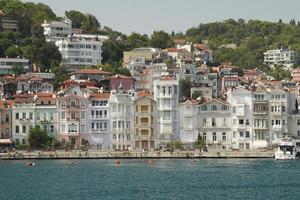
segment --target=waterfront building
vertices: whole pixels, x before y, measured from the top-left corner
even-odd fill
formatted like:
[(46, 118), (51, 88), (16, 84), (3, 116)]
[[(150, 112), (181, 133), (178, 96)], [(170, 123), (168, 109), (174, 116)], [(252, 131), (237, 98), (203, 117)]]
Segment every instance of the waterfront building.
[(282, 65), (288, 69), (292, 67), (294, 64), (298, 64), (299, 60), (299, 56), (297, 51), (292, 50), (288, 49), (284, 49), (280, 48), (282, 49), (275, 49), (264, 52), (264, 64), (271, 65), (269, 66), (273, 67), (276, 65)]
[(199, 132), (209, 149), (225, 150), (229, 150), (232, 146), (232, 140), (231, 117), (231, 113), (230, 111), (231, 107), (229, 103), (220, 99), (212, 99), (203, 103), (198, 106), (198, 118)]
[(184, 146), (189, 147), (193, 147), (193, 143), (197, 140), (199, 132), (198, 127), (198, 120), (197, 122), (198, 114), (198, 109), (197, 104), (198, 106), (198, 101), (192, 100), (186, 100), (185, 102), (181, 102), (180, 105), (180, 140), (183, 144)]
[(12, 108), (14, 101), (12, 100), (0, 100), (0, 111), (1, 123), (0, 125), (1, 129), (1, 133), (0, 138), (3, 139), (11, 139), (12, 137)]
[(114, 150), (128, 150), (132, 149), (133, 145), (134, 123), (134, 99), (136, 95), (132, 90), (125, 91), (121, 82), (117, 89), (112, 89), (110, 94), (109, 103), (109, 114), (110, 126), (109, 124), (110, 130), (110, 147)]
[(20, 94), (16, 95), (13, 106), (12, 113), (12, 119), (13, 117), (12, 126), (12, 137), (16, 145), (23, 144), (21, 145), (26, 145), (28, 144), (28, 140), (29, 130), (33, 128), (35, 125), (35, 113), (34, 109), (35, 105), (34, 100), (34, 95), (25, 93), (26, 94)]
[(78, 148), (84, 143), (88, 140), (87, 132), (87, 122), (88, 117), (87, 113), (88, 109), (87, 104), (87, 99), (85, 95), (81, 89), (77, 86), (73, 86), (62, 91), (58, 93), (57, 104), (57, 110), (58, 116), (57, 120), (58, 122), (57, 127), (58, 125), (58, 131), (57, 135), (59, 140), (63, 143), (70, 144), (74, 148)]
[(34, 105), (35, 126), (39, 126), (42, 129), (51, 137), (57, 138), (57, 114), (56, 99), (56, 95), (52, 93), (36, 93), (34, 96), (35, 107)]
[(156, 103), (153, 98), (149, 93), (141, 92), (140, 92), (134, 102), (134, 121), (135, 119), (134, 128), (134, 149), (139, 150), (154, 150), (156, 147), (156, 141), (155, 143), (156, 137)]
[(14, 68), (17, 67), (19, 67), (23, 69), (24, 71), (28, 71), (29, 69), (29, 60), (24, 58), (0, 58), (0, 75), (11, 75), (15, 74)]
[(110, 93), (102, 90), (98, 91), (100, 92), (94, 92), (89, 94), (88, 103), (88, 120), (89, 124), (87, 125), (88, 131), (88, 138), (89, 144), (91, 149), (106, 149), (106, 150), (110, 148), (110, 133), (109, 110), (108, 101), (110, 97)]
[(50, 42), (51, 41), (55, 42), (56, 41), (60, 40), (66, 37), (72, 33), (72, 21), (65, 17), (63, 21), (49, 21), (45, 20), (43, 24), (42, 22), (42, 26), (44, 29), (44, 34), (46, 37), (46, 41)]
[[(228, 101), (231, 106), (231, 121), (232, 143), (232, 148), (241, 150), (246, 149), (251, 149), (253, 145), (253, 141), (255, 136), (253, 134), (253, 129), (259, 134), (265, 130), (267, 119), (264, 115), (266, 115), (267, 108), (265, 104), (260, 104), (265, 101), (252, 102), (252, 92), (241, 87), (236, 89), (227, 93), (228, 97), (227, 101)], [(261, 137), (257, 137), (256, 143), (259, 144), (262, 139)], [(255, 109), (252, 109), (254, 105)], [(258, 120), (258, 122), (253, 120)]]
[(99, 35), (76, 34), (75, 34), (72, 35), (56, 41), (55, 43), (59, 50), (62, 55), (62, 62), (66, 67), (68, 71), (74, 71), (82, 66), (95, 66), (101, 64), (102, 58), (102, 46), (103, 42), (109, 38), (107, 36)]
[(175, 140), (179, 140), (179, 86), (179, 82), (178, 77), (163, 76), (160, 80), (154, 80), (154, 100), (156, 101), (157, 113), (157, 141), (160, 146), (165, 146), (166, 144)]

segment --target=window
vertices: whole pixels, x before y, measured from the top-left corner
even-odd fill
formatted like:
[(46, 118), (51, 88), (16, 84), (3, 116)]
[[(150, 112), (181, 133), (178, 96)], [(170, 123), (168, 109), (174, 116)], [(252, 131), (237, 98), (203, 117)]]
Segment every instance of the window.
[(243, 119), (239, 119), (239, 125), (243, 125), (244, 124), (244, 120)]
[(127, 134), (127, 140), (130, 140), (130, 134)]
[(22, 126), (22, 133), (26, 133), (26, 126)]
[(246, 143), (246, 149), (250, 149), (250, 144), (248, 143)]
[(63, 125), (65, 124), (61, 125), (61, 132), (65, 132), (65, 125)]
[(300, 125), (300, 119), (297, 120), (297, 125)]
[(204, 118), (203, 121), (203, 126), (207, 125), (206, 124), (206, 118)]
[(250, 132), (248, 131), (245, 132), (245, 137), (248, 138), (250, 138)]
[(61, 108), (65, 108), (66, 106), (66, 105), (65, 101), (62, 101), (61, 104)]
[(141, 112), (148, 112), (148, 106), (146, 105), (142, 105), (141, 108)]
[(76, 105), (76, 101), (75, 100), (71, 100), (71, 107), (75, 107)]
[(85, 101), (81, 101), (81, 107), (85, 107), (86, 105)]
[(205, 106), (202, 106), (202, 110), (205, 111), (207, 110), (207, 106), (203, 105)]
[(32, 120), (33, 118), (33, 113), (30, 112), (29, 115), (29, 119)]
[(298, 130), (297, 133), (298, 136), (300, 136), (300, 130)]
[(243, 138), (244, 137), (244, 133), (245, 132), (241, 131), (238, 133), (240, 134), (240, 138)]
[(65, 119), (65, 112), (63, 110), (61, 113), (61, 119)]
[(15, 113), (15, 119), (18, 120), (19, 118), (19, 113)]
[(9, 122), (9, 114), (6, 114), (5, 117), (5, 122)]
[(222, 135), (222, 140), (225, 141), (226, 141), (226, 132), (223, 132)]
[(50, 125), (50, 132), (53, 133), (54, 131), (54, 125)]
[(202, 135), (203, 142), (204, 141), (206, 141), (206, 135), (205, 131)]
[(285, 106), (282, 106), (282, 112), (285, 112)]
[(130, 127), (130, 121), (127, 121), (126, 124), (126, 128), (129, 129)]
[(212, 118), (212, 125), (213, 127), (216, 126), (216, 122), (215, 118)]
[(16, 125), (15, 130), (16, 133), (19, 133), (19, 127), (20, 126)]
[(85, 124), (81, 124), (80, 128), (80, 132), (85, 132)]
[(50, 120), (53, 120), (54, 118), (54, 113), (51, 112), (50, 115)]
[(26, 145), (26, 139), (22, 139), (22, 144), (25, 145)]
[(71, 119), (75, 119), (76, 117), (76, 113), (77, 112), (73, 111), (71, 113)]
[(113, 121), (113, 128), (116, 128), (116, 121)]
[(22, 113), (22, 119), (26, 119), (26, 113)]
[(246, 120), (245, 124), (248, 125), (249, 125), (249, 119), (246, 119)]
[(213, 141), (216, 141), (217, 139), (216, 133), (214, 131), (213, 136)]
[(236, 106), (233, 106), (233, 113), (236, 113)]
[(213, 110), (217, 110), (217, 106), (216, 105), (212, 105), (211, 109)]
[(16, 145), (19, 145), (20, 141), (19, 143), (19, 139), (16, 139)]

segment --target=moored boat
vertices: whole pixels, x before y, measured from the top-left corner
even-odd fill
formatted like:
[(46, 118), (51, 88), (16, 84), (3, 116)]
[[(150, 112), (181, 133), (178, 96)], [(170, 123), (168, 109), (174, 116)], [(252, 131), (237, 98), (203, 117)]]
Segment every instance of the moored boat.
[(275, 153), (275, 159), (278, 160), (294, 160), (296, 158), (297, 152), (296, 144), (294, 140), (292, 138), (286, 137), (287, 138), (283, 138), (281, 142), (279, 144), (277, 151)]

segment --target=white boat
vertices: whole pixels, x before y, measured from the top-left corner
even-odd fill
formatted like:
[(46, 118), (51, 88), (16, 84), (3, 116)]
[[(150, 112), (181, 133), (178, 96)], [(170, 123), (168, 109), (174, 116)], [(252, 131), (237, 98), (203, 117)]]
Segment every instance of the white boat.
[(287, 137), (288, 138), (283, 138), (281, 142), (279, 144), (277, 151), (275, 153), (275, 159), (278, 160), (294, 160), (296, 157), (297, 152), (296, 145), (295, 141), (291, 138)]

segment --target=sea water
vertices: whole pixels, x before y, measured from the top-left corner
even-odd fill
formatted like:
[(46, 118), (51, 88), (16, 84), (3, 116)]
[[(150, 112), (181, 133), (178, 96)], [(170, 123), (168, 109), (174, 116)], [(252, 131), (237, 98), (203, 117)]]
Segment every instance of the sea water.
[(276, 161), (272, 159), (202, 159), (198, 160), (178, 159), (167, 159), (155, 160), (151, 163), (146, 160), (133, 160), (120, 160), (120, 164), (116, 165), (114, 160), (35, 160), (35, 166), (26, 166), (27, 161), (0, 161), (0, 200), (69, 200), (138, 199), (209, 199), (216, 199), (220, 200), (229, 199), (275, 199), (300, 200), (300, 160), (290, 161)]

